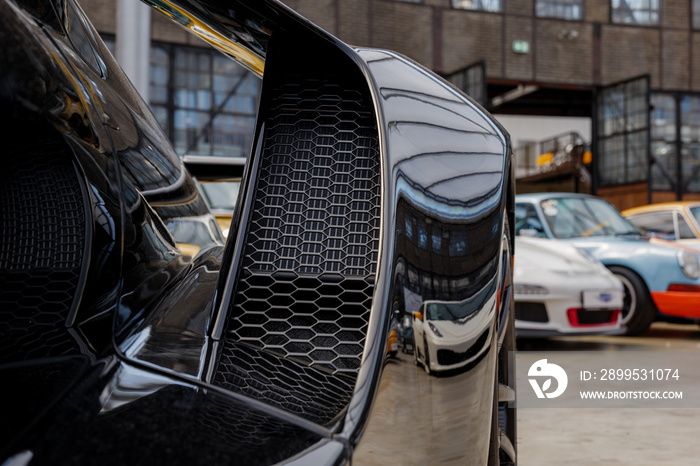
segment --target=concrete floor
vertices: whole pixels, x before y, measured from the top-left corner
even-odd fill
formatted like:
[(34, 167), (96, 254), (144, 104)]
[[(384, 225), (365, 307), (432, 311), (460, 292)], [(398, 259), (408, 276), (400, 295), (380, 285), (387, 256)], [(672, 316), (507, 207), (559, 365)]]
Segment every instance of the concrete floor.
[[(565, 465), (663, 465), (700, 464), (700, 458), (696, 444), (700, 446), (700, 409), (685, 408), (665, 409), (635, 408), (563, 408), (553, 409), (519, 408), (518, 413), (518, 458), (520, 466)], [(644, 335), (637, 337), (576, 337), (518, 342), (518, 351), (586, 351), (665, 350), (697, 350), (700, 364), (700, 327), (693, 325), (679, 325), (656, 322)]]

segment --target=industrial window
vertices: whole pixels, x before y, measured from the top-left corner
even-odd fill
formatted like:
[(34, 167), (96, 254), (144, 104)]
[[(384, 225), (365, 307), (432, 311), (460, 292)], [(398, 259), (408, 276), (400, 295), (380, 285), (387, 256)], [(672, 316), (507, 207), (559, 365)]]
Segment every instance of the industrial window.
[(431, 235), (432, 243), (432, 249), (436, 254), (441, 254), (442, 250), (442, 231), (438, 228), (433, 226)]
[(600, 186), (615, 186), (647, 181), (648, 177), (649, 117), (649, 78), (647, 76), (609, 86), (600, 92), (598, 98), (598, 150), (599, 158), (597, 170)]
[(569, 20), (583, 20), (583, 0), (537, 0), (535, 7), (537, 17), (552, 18), (559, 18)]
[(428, 237), (427, 226), (425, 222), (420, 219), (416, 219), (417, 227), (417, 244), (419, 248), (426, 250), (428, 249)]
[(487, 105), (486, 78), (485, 61), (480, 61), (476, 63), (454, 72), (446, 76), (446, 79), (479, 103), (485, 106)]
[(652, 110), (651, 115), (651, 185), (653, 190), (676, 191), (677, 166), (676, 147), (676, 128), (677, 124), (676, 113), (676, 100), (673, 95), (654, 93), (651, 97)]
[(502, 0), (452, 0), (452, 7), (459, 9), (475, 10), (493, 12), (498, 12), (502, 11)]
[(614, 23), (643, 25), (659, 25), (659, 0), (611, 0), (611, 21)]
[(700, 96), (680, 93), (653, 93), (651, 97), (652, 108), (651, 117), (651, 153), (652, 157), (651, 174), (651, 189), (655, 191), (672, 191), (680, 194), (690, 192), (700, 192)]
[(221, 156), (247, 156), (251, 148), (260, 89), (259, 79), (236, 63), (214, 50), (168, 44), (153, 44), (151, 51), (151, 108), (173, 143), (178, 154), (216, 155)]
[[(160, 125), (173, 144), (178, 154), (233, 156), (246, 157), (251, 149), (261, 85), (260, 80), (250, 72), (213, 49), (201, 48), (162, 43), (152, 43), (150, 54), (150, 72), (149, 105)], [(102, 38), (109, 49), (114, 54), (115, 40), (111, 35)]]
[(680, 99), (680, 136), (681, 172), (682, 176), (681, 183), (682, 192), (700, 192), (700, 96), (694, 95), (683, 95)]
[(467, 237), (466, 232), (462, 231), (456, 231), (452, 233), (450, 239), (449, 248), (449, 252), (450, 256), (462, 256), (466, 255), (467, 247)]

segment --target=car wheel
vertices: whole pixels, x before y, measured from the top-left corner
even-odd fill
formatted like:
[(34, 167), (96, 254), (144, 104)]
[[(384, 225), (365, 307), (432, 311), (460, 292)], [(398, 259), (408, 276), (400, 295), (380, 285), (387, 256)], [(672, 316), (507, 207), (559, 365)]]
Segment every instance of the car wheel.
[(423, 366), (426, 373), (426, 374), (430, 375), (431, 374), (430, 363), (430, 359), (428, 346), (426, 340), (424, 340), (424, 361)]
[(627, 327), (626, 335), (637, 335), (647, 330), (656, 317), (656, 310), (653, 304), (648, 290), (643, 280), (634, 272), (624, 267), (616, 266), (609, 266), (610, 271), (622, 282), (624, 290), (624, 297), (621, 323)]

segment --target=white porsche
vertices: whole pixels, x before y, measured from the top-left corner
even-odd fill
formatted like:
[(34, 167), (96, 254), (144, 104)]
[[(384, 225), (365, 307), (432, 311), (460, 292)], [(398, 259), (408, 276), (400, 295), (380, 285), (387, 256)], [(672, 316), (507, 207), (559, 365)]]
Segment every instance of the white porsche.
[(621, 334), (626, 330), (619, 321), (624, 295), (622, 284), (605, 266), (588, 254), (565, 242), (549, 239), (517, 236), (514, 272), (514, 292), (516, 316), (515, 326), (517, 337), (542, 337), (568, 335)]

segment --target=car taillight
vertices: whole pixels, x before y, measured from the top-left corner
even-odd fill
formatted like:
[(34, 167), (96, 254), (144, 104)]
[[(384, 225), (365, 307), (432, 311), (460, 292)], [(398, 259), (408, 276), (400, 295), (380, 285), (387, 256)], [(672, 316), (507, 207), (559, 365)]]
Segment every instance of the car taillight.
[(670, 284), (667, 291), (682, 292), (700, 292), (700, 285), (684, 284)]

